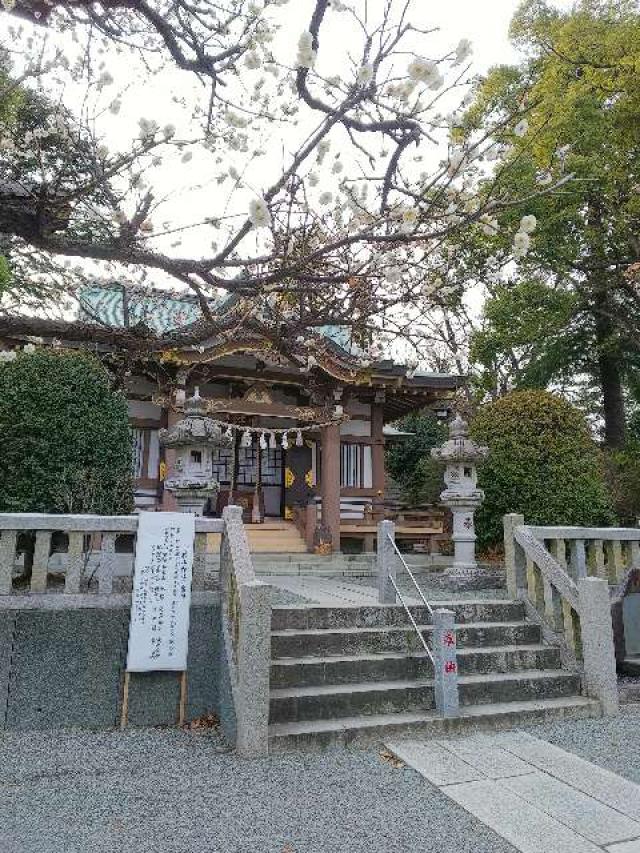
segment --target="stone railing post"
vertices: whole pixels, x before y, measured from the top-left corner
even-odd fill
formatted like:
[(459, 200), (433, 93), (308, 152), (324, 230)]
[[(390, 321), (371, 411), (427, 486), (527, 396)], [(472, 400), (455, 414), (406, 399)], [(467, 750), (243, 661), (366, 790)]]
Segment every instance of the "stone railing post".
[(615, 715), (618, 711), (618, 697), (615, 654), (608, 585), (606, 581), (591, 576), (578, 580), (579, 609), (585, 684), (587, 695), (599, 700), (605, 715)]
[(379, 604), (396, 604), (396, 592), (389, 578), (391, 576), (395, 582), (397, 567), (397, 557), (393, 545), (395, 541), (395, 525), (393, 521), (383, 520), (378, 523), (377, 530), (377, 542), (376, 565), (378, 582)]
[(434, 683), (436, 711), (443, 717), (457, 717), (459, 712), (458, 675), (456, 639), (454, 620), (456, 616), (452, 610), (440, 609), (433, 612), (433, 643), (432, 648), (434, 659)]
[(504, 549), (507, 587), (509, 598), (517, 599), (527, 587), (526, 561), (523, 549), (515, 540), (513, 533), (515, 527), (524, 525), (524, 515), (514, 513), (503, 516), (504, 538)]
[(268, 754), (268, 730), (271, 641), (271, 606), (270, 587), (256, 579), (243, 523), (241, 507), (229, 505), (223, 509), (224, 529), (221, 544), (221, 580), (225, 602), (223, 613), (231, 645), (227, 660), (232, 676), (236, 723), (235, 731), (236, 747), (239, 754), (248, 757)]

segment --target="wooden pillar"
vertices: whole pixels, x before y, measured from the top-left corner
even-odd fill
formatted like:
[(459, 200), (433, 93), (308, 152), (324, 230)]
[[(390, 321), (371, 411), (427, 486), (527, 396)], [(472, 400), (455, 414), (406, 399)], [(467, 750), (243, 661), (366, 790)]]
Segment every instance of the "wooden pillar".
[(371, 407), (372, 474), (372, 488), (378, 493), (380, 500), (384, 498), (385, 481), (384, 458), (383, 413), (383, 406), (378, 403), (373, 403)]
[(332, 549), (337, 553), (340, 549), (340, 428), (338, 424), (333, 424), (322, 429), (322, 461), (321, 484), (322, 506), (322, 521), (331, 533)]

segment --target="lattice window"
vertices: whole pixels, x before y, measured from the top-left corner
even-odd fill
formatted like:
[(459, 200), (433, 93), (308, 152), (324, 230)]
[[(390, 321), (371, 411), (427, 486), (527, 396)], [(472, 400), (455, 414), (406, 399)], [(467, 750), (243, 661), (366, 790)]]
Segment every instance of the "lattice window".
[(213, 460), (212, 469), (212, 476), (219, 484), (230, 484), (231, 480), (231, 474), (233, 455), (232, 449), (227, 447), (221, 447), (219, 448), (213, 448), (212, 453)]

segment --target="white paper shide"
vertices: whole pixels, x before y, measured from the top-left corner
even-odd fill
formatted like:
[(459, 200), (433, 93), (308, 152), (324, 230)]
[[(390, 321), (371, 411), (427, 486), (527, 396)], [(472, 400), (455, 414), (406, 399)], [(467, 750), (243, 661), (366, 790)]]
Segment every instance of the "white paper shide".
[(195, 528), (195, 516), (186, 513), (142, 512), (139, 518), (134, 574), (127, 662), (127, 670), (133, 672), (164, 670), (169, 671), (182, 671), (187, 669), (188, 638)]

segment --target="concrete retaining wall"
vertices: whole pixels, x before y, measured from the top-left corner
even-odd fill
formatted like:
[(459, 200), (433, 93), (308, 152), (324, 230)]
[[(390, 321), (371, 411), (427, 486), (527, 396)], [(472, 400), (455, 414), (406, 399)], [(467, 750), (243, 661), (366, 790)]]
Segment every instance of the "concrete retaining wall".
[[(129, 622), (129, 606), (126, 595), (104, 606), (63, 606), (57, 599), (35, 608), (31, 601), (22, 608), (16, 598), (0, 610), (0, 728), (38, 729), (77, 726), (93, 728), (107, 728), (119, 725)], [(202, 593), (199, 602), (192, 602), (189, 638), (187, 720), (219, 710), (220, 609), (217, 595)], [(129, 698), (129, 726), (175, 725), (178, 716), (179, 675), (172, 673), (131, 673)]]

